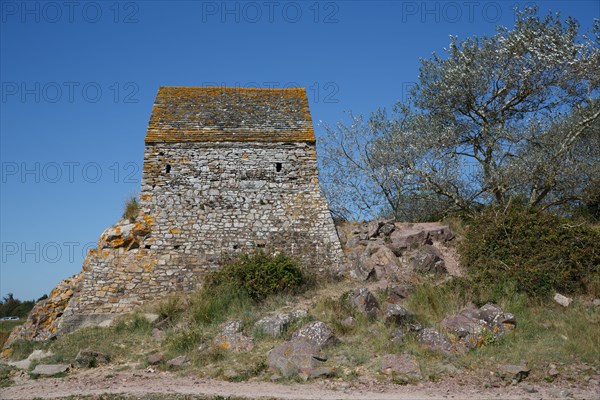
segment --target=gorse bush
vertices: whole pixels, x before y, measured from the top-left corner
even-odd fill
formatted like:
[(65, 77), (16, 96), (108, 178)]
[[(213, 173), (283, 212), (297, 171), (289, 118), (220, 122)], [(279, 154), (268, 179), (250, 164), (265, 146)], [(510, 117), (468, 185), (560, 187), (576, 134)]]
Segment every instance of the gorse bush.
[(489, 208), (473, 220), (460, 247), (461, 261), (475, 284), (488, 285), (508, 284), (514, 285), (517, 290), (536, 297), (543, 297), (555, 290), (564, 293), (588, 293), (594, 295), (600, 294), (600, 230), (585, 224), (576, 224), (570, 220), (537, 210), (531, 210), (519, 205), (513, 205), (507, 209)]
[(305, 281), (303, 273), (297, 262), (284, 254), (270, 255), (260, 249), (250, 254), (243, 254), (236, 258), (229, 261), (219, 270), (213, 273), (208, 279), (209, 287), (227, 288), (234, 291), (242, 291), (255, 301), (259, 302), (271, 295), (284, 292), (295, 292)]

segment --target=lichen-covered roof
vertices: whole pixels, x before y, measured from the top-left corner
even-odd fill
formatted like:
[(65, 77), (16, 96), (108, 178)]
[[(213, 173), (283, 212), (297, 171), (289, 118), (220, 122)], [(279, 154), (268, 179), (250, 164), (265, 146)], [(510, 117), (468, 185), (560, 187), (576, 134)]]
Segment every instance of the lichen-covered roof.
[(315, 140), (306, 93), (303, 88), (276, 89), (262, 88), (190, 87), (160, 87), (153, 108), (145, 140), (147, 143), (201, 141), (257, 141), (314, 142)]

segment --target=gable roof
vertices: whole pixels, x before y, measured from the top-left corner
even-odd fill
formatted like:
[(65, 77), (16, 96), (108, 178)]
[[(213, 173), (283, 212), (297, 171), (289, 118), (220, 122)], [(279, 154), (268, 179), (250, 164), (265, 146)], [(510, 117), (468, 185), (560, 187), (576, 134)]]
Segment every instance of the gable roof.
[(157, 94), (150, 119), (145, 140), (146, 143), (167, 142), (212, 141), (250, 141), (315, 142), (314, 133), (305, 89), (301, 88), (278, 89), (262, 88), (190, 87), (160, 87)]

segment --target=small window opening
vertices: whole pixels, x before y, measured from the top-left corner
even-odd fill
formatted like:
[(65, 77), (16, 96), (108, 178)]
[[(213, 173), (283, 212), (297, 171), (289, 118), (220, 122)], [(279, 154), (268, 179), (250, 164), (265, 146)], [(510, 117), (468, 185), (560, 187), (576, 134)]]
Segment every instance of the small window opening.
[(145, 245), (145, 249), (151, 249), (151, 245)]
[(171, 165), (169, 164), (167, 164), (166, 167), (165, 171), (167, 172), (165, 173), (170, 173), (171, 169)]
[(234, 250), (238, 249), (239, 246), (236, 244), (234, 244), (233, 247)]
[(164, 156), (164, 152), (159, 152), (160, 157), (161, 156)]
[(179, 249), (180, 247), (180, 245), (176, 245), (175, 244), (174, 249)]
[(281, 172), (282, 168), (282, 164), (281, 162), (277, 162), (276, 165), (276, 170), (277, 172)]

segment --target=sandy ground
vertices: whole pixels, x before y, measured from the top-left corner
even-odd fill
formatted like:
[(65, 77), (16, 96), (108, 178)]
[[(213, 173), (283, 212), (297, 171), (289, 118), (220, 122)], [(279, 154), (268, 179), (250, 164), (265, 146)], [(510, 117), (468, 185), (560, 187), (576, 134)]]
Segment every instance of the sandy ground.
[(395, 399), (399, 400), (436, 399), (467, 399), (471, 400), (498, 399), (587, 399), (594, 400), (600, 398), (600, 386), (572, 387), (549, 384), (529, 385), (534, 387), (537, 392), (531, 393), (520, 386), (509, 386), (498, 388), (489, 388), (461, 381), (446, 381), (439, 383), (425, 383), (403, 386), (391, 384), (362, 384), (358, 381), (352, 384), (339, 381), (314, 381), (303, 384), (280, 384), (268, 382), (230, 382), (179, 376), (173, 373), (163, 372), (129, 371), (117, 372), (101, 368), (73, 373), (63, 378), (32, 379), (16, 377), (14, 386), (0, 389), (0, 399), (32, 399), (37, 397), (45, 399), (58, 398), (74, 395), (125, 394), (136, 396), (143, 396), (149, 394), (172, 394), (216, 396), (236, 396), (252, 399), (318, 399), (331, 400), (335, 399), (372, 400)]

